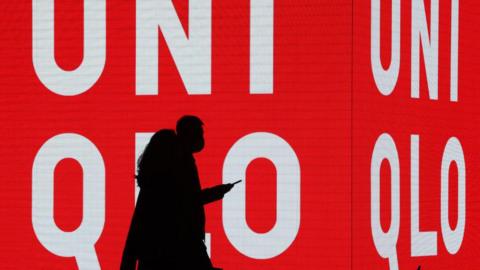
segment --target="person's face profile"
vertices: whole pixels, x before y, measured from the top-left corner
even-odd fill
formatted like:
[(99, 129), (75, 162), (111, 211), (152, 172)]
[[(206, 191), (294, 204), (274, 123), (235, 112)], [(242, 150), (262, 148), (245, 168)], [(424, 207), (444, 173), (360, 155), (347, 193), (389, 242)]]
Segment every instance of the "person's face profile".
[(193, 139), (192, 144), (192, 152), (195, 153), (200, 152), (204, 147), (205, 146), (204, 133), (203, 127), (199, 126), (193, 130), (192, 139)]

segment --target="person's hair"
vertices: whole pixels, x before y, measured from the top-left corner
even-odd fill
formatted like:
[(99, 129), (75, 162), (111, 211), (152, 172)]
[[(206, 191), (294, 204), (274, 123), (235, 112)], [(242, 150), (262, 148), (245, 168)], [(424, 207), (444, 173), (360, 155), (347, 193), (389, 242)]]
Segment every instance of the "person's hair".
[(172, 168), (173, 161), (176, 145), (176, 136), (174, 131), (170, 129), (163, 129), (158, 131), (154, 134), (138, 159), (137, 164), (138, 168), (136, 177), (138, 186), (141, 188), (155, 184), (159, 183), (152, 182), (163, 176), (166, 176)]
[(186, 116), (183, 116), (177, 121), (176, 126), (176, 131), (179, 136), (183, 136), (187, 134), (191, 133), (192, 129), (196, 127), (200, 127), (203, 126), (203, 121), (202, 123), (201, 119), (196, 116), (188, 115), (184, 115)]

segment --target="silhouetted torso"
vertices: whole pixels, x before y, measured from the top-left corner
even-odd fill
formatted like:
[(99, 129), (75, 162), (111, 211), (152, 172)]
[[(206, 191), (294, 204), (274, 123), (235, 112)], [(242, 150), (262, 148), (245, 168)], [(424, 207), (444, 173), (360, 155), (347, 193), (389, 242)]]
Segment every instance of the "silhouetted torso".
[(177, 251), (176, 245), (178, 236), (176, 232), (178, 224), (176, 216), (180, 211), (178, 206), (177, 197), (178, 191), (176, 186), (174, 165), (175, 155), (175, 135), (173, 131), (167, 130), (158, 131), (149, 144), (149, 151), (145, 150), (139, 165), (142, 169), (137, 177), (140, 188), (139, 194), (128, 234), (121, 265), (122, 270), (134, 270), (138, 261), (138, 270), (159, 269), (170, 269), (174, 264)]
[(198, 240), (203, 240), (205, 233), (205, 213), (202, 200), (201, 202), (201, 187), (195, 160), (192, 155), (185, 154), (180, 158), (178, 166), (178, 174), (179, 178), (178, 180), (181, 186), (181, 191), (182, 195), (181, 200), (181, 206), (184, 213), (184, 227), (185, 231), (183, 235), (194, 238)]

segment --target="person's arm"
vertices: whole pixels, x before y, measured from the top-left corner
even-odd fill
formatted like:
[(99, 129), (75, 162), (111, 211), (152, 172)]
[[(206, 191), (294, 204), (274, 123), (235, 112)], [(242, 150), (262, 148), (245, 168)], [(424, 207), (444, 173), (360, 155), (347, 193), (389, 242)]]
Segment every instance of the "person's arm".
[(221, 184), (223, 185), (218, 185), (213, 187), (204, 189), (201, 191), (200, 198), (202, 204), (206, 204), (219, 200), (223, 198), (225, 194), (231, 190), (233, 186), (233, 184)]

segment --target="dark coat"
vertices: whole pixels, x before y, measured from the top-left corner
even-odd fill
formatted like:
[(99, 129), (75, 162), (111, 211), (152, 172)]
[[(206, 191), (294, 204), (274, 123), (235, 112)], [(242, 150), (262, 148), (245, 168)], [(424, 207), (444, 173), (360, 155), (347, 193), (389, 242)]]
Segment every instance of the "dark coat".
[(130, 227), (122, 259), (121, 270), (133, 270), (138, 260), (138, 270), (163, 269), (176, 270), (198, 270), (211, 269), (212, 265), (206, 251), (204, 243), (205, 229), (205, 215), (204, 204), (218, 200), (223, 198), (224, 192), (220, 186), (202, 190), (195, 161), (192, 155), (175, 157), (172, 173), (162, 175), (160, 181), (145, 181), (152, 183), (163, 183), (155, 185), (145, 186), (141, 188)]
[(201, 189), (201, 187), (197, 168), (193, 156), (189, 155), (188, 156), (181, 158), (179, 163), (179, 167), (177, 167), (181, 193), (180, 205), (184, 216), (182, 217), (184, 220), (182, 228), (185, 230), (182, 235), (196, 239), (204, 240), (205, 232), (205, 214), (204, 205), (223, 198), (224, 194), (219, 186), (211, 188)]
[(176, 230), (177, 223), (175, 219), (175, 215), (178, 211), (177, 203), (172, 202), (174, 192), (163, 192), (160, 187), (143, 187), (140, 191), (128, 234), (120, 269), (125, 270), (133, 270), (138, 260), (138, 270), (158, 269), (175, 264), (176, 254), (179, 253), (177, 244), (178, 242), (178, 234)]

